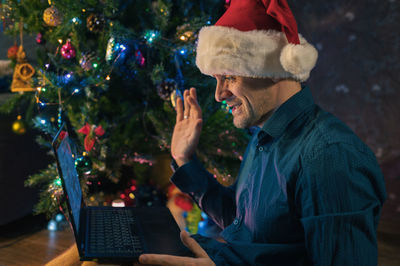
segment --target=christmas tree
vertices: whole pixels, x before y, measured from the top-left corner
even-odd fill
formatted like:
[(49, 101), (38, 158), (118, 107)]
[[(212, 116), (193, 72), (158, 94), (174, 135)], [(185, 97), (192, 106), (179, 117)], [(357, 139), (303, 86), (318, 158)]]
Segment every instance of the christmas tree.
[[(75, 159), (87, 203), (108, 205), (116, 198), (123, 200), (125, 205), (162, 204), (162, 194), (166, 192), (165, 186), (149, 180), (149, 172), (159, 154), (169, 154), (171, 136), (175, 121), (174, 101), (189, 87), (197, 88), (200, 103), (202, 107), (204, 124), (198, 152), (198, 157), (220, 182), (228, 186), (236, 175), (247, 136), (246, 132), (234, 129), (227, 105), (216, 103), (214, 99), (215, 80), (202, 75), (195, 66), (195, 53), (197, 33), (202, 26), (214, 23), (224, 11), (229, 1), (213, 0), (194, 1), (184, 0), (159, 0), (155, 1), (133, 0), (84, 0), (80, 1), (66, 0), (7, 0), (2, 6), (7, 33), (13, 36), (19, 36), (21, 45), (13, 50), (10, 57), (13, 61), (14, 71), (12, 90), (18, 90), (24, 86), (24, 93), (17, 94), (0, 108), (4, 112), (9, 112), (20, 106), (28, 106), (21, 115), (27, 124), (38, 128), (44, 133), (36, 139), (51, 150), (50, 141), (63, 123), (67, 123), (72, 136), (79, 144)], [(61, 183), (54, 163), (38, 173), (29, 177), (26, 183), (31, 186), (40, 186), (43, 191), (35, 212), (52, 215), (63, 205)], [(23, 57), (23, 37), (35, 34), (38, 47), (37, 62), (28, 62)], [(21, 76), (25, 82), (23, 86), (16, 83)], [(32, 64), (33, 70), (29, 69), (25, 64)]]

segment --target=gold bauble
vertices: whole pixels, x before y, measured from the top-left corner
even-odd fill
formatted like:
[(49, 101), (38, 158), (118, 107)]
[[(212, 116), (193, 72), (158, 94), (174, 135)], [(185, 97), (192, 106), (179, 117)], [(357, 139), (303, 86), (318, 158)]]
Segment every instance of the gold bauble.
[(12, 131), (16, 134), (21, 135), (25, 133), (26, 133), (26, 128), (24, 122), (21, 120), (19, 119), (15, 121), (12, 125)]
[(44, 11), (43, 15), (43, 19), (45, 23), (49, 26), (53, 26), (54, 27), (60, 25), (62, 22), (62, 17), (58, 9), (53, 6), (51, 6)]

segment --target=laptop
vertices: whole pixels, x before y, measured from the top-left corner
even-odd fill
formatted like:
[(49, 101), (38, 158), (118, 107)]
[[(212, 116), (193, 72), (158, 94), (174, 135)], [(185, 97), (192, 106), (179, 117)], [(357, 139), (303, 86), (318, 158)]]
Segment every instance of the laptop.
[(189, 250), (182, 243), (180, 239), (180, 230), (172, 215), (167, 207), (136, 207), (86, 206), (84, 201), (73, 155), (76, 148), (68, 133), (60, 138), (61, 131), (68, 132), (65, 123), (57, 133), (53, 140), (52, 144), (62, 185), (67, 201), (69, 219), (72, 227), (81, 260), (94, 260), (100, 262), (120, 262), (137, 261), (140, 254), (147, 253), (165, 254), (183, 256), (193, 256)]

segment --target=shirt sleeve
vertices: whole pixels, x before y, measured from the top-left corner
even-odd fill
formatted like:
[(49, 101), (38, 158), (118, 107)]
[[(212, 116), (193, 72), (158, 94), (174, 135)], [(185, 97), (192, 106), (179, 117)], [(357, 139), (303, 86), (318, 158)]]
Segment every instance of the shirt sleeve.
[(309, 261), (304, 255), (305, 251), (303, 243), (294, 243), (287, 245), (278, 244), (258, 243), (247, 241), (234, 241), (227, 243), (222, 243), (214, 239), (208, 238), (197, 234), (192, 236), (202, 247), (217, 266), (245, 266), (243, 265), (259, 266), (263, 265), (278, 266), (310, 265)]
[(235, 190), (235, 185), (228, 187), (223, 186), (216, 180), (212, 174), (205, 170), (199, 161), (196, 158), (178, 168), (176, 170), (170, 180), (182, 191), (190, 195), (194, 200), (207, 215), (212, 218), (215, 223), (222, 228), (224, 228), (233, 222), (236, 213)]
[(381, 208), (386, 196), (383, 177), (374, 155), (370, 150), (361, 150), (349, 144), (336, 143), (329, 145), (323, 149), (304, 157), (302, 169), (297, 183), (295, 199), (304, 230), (306, 250), (314, 265), (377, 265), (377, 245), (376, 232)]

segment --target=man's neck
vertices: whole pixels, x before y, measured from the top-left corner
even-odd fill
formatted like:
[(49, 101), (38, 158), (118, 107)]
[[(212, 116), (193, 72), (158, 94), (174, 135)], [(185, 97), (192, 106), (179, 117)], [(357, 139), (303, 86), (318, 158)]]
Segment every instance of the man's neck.
[(299, 82), (290, 80), (283, 80), (276, 83), (277, 87), (277, 97), (276, 102), (277, 104), (275, 109), (276, 109), (294, 95), (298, 93), (301, 89), (301, 86)]
[(275, 108), (268, 113), (262, 123), (260, 123), (256, 126), (262, 128), (263, 126), (272, 115), (280, 106), (294, 95), (298, 93), (301, 89), (301, 86), (299, 82), (290, 80), (281, 80), (272, 86), (276, 86), (275, 89), (277, 93), (276, 92)]

